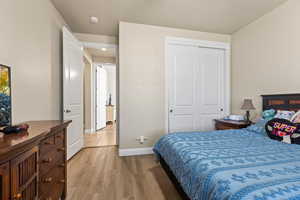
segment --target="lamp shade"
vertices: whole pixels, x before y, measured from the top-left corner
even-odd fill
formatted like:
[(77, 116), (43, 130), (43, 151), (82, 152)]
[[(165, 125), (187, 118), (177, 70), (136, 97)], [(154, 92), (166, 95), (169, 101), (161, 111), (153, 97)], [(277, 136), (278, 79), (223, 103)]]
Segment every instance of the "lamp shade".
[(244, 99), (243, 105), (241, 107), (242, 110), (255, 110), (255, 108), (252, 102), (252, 99)]

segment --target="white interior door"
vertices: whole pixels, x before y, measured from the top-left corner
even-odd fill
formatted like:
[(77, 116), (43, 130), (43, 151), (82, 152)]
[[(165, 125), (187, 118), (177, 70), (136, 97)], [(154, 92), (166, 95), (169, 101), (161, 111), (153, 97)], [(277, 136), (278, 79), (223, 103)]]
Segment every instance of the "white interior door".
[(223, 115), (224, 107), (224, 91), (225, 85), (224, 81), (225, 51), (221, 49), (207, 48), (202, 48), (195, 46), (189, 45), (169, 44), (167, 47), (167, 52), (169, 79), (169, 132), (186, 131), (202, 131), (213, 130), (214, 126), (213, 119), (219, 118)]
[(64, 27), (63, 30), (63, 120), (73, 120), (68, 129), (67, 140), (67, 159), (69, 159), (80, 150), (83, 146), (83, 70), (84, 66), (83, 59), (83, 53), (82, 48), (78, 40), (73, 36), (71, 32)]
[(96, 106), (97, 110), (96, 124), (97, 130), (101, 129), (105, 127), (106, 127), (106, 110), (107, 92), (107, 74), (106, 70), (100, 67), (97, 67), (96, 73), (97, 75), (96, 82)]

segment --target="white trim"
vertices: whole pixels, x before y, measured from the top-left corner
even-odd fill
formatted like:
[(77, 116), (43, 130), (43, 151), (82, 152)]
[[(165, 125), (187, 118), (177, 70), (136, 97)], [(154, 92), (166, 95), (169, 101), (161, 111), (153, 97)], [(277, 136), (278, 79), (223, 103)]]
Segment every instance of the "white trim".
[(169, 65), (167, 57), (168, 56), (168, 52), (167, 48), (169, 44), (182, 45), (183, 45), (212, 48), (223, 49), (225, 52), (225, 73), (224, 71), (225, 79), (225, 87), (224, 91), (225, 95), (224, 106), (224, 116), (229, 115), (231, 107), (230, 108), (231, 100), (231, 88), (230, 90), (231, 84), (230, 77), (231, 69), (231, 44), (229, 43), (219, 42), (213, 41), (199, 40), (191, 39), (176, 37), (166, 37), (165, 40), (165, 134), (169, 133), (169, 80), (170, 76), (169, 69)]
[(119, 46), (116, 44), (103, 43), (87, 42), (81, 42), (82, 45), (87, 48), (93, 48), (97, 49), (106, 48), (115, 48)]
[(128, 156), (143, 155), (153, 154), (153, 150), (152, 149), (154, 148), (150, 147), (146, 147), (148, 148), (137, 148), (123, 149), (119, 149), (119, 156)]
[(230, 50), (230, 43), (218, 42), (215, 41), (201, 40), (190, 39), (177, 37), (166, 37), (166, 40), (167, 44), (177, 44), (181, 45), (198, 46), (212, 48), (216, 48), (221, 49)]
[(95, 133), (95, 130), (93, 129), (85, 129), (85, 134), (88, 134)]

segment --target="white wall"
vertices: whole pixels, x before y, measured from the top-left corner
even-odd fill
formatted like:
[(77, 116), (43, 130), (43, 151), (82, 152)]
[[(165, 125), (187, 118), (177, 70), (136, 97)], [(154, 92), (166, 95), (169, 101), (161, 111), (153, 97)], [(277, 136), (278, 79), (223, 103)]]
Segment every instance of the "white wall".
[[(120, 139), (119, 144), (120, 148), (127, 148), (150, 147), (156, 142), (158, 138), (165, 134), (165, 45), (165, 40), (166, 36), (182, 37), (186, 38), (215, 41), (230, 43), (230, 35), (224, 35), (185, 30), (154, 26), (121, 22), (119, 28), (119, 46), (120, 64), (119, 70), (120, 108)], [(145, 144), (141, 145), (135, 139), (142, 135), (150, 138)]]
[(260, 95), (265, 94), (288, 93), (300, 93), (300, 80), (299, 76), (300, 72), (300, 28), (299, 24), (300, 14), (300, 0), (289, 0), (271, 12), (233, 34), (232, 39), (232, 113), (241, 113), (240, 107), (243, 99), (247, 97), (252, 98), (257, 109), (255, 113), (260, 113), (261, 109), (261, 99)]
[(53, 6), (48, 0), (28, 0), (24, 1), (16, 0), (1, 0), (0, 22), (1, 26), (0, 37), (0, 63), (11, 66), (12, 72), (12, 114), (14, 123), (30, 120), (59, 119), (61, 114), (61, 67), (62, 63), (61, 52), (61, 27), (65, 22)]

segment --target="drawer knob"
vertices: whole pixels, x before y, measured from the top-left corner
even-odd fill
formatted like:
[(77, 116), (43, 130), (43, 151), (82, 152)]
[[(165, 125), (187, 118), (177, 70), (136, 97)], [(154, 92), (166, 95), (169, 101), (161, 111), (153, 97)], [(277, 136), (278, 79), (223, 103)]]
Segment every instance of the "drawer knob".
[(48, 159), (45, 159), (41, 162), (45, 163), (49, 163), (52, 162), (52, 158), (46, 158)]
[(65, 148), (58, 148), (58, 151), (64, 152), (65, 150)]
[(52, 177), (47, 177), (49, 178), (45, 178), (44, 181), (45, 183), (49, 183), (52, 182)]
[(63, 138), (61, 135), (57, 135), (56, 138), (60, 139)]
[(58, 182), (62, 183), (65, 183), (65, 180), (63, 179)]
[(52, 145), (52, 142), (48, 141), (44, 142), (45, 145)]
[(20, 193), (19, 193), (15, 195), (14, 198), (14, 199), (18, 200), (16, 199), (21, 199), (22, 198), (22, 194)]
[(65, 167), (65, 164), (60, 164), (57, 166), (61, 167)]

